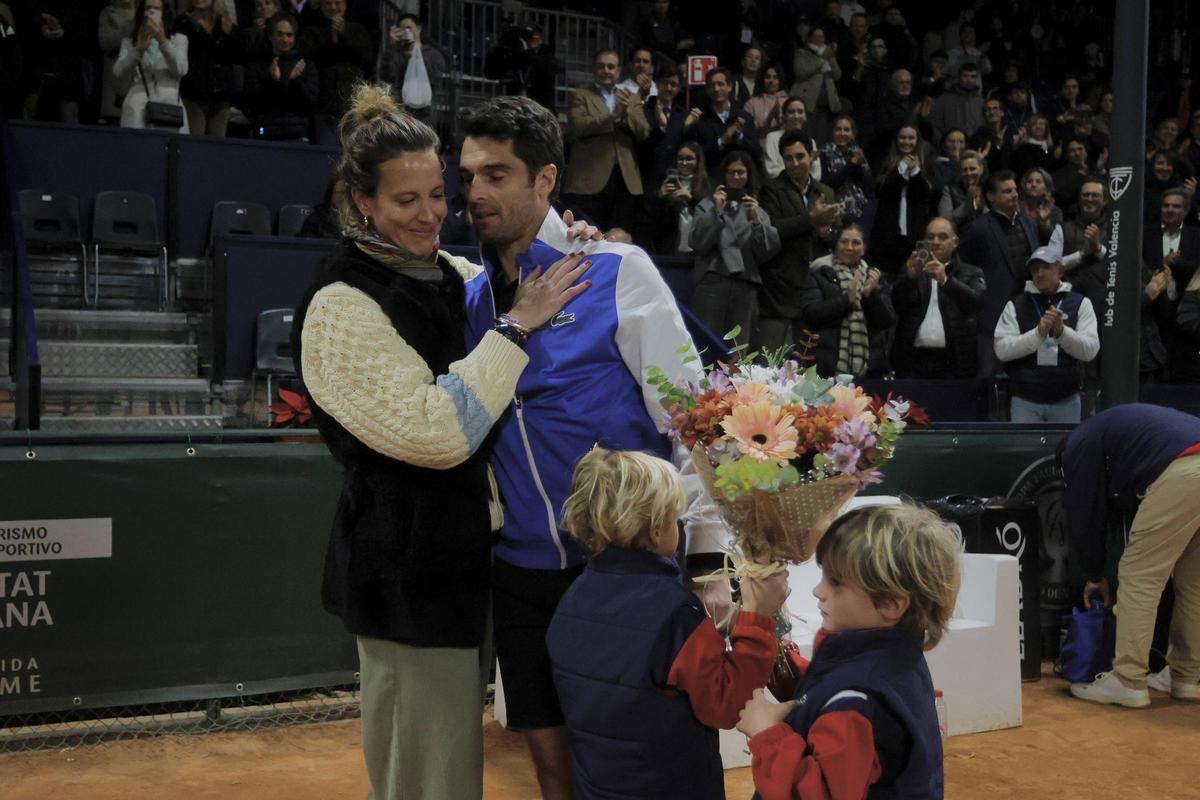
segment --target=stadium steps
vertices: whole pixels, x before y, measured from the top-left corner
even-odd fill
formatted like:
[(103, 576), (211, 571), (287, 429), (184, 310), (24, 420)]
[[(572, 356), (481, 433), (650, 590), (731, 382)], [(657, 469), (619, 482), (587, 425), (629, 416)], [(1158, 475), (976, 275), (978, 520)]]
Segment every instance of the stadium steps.
[[(170, 431), (208, 430), (223, 427), (221, 402), (214, 394), (202, 365), (201, 330), (210, 323), (207, 315), (147, 311), (40, 308), (35, 311), (41, 369), (42, 427), (46, 430), (113, 433), (151, 430)], [(0, 420), (7, 416), (11, 425), (13, 384), (8, 375), (9, 340), (0, 338)], [(10, 311), (0, 309), (0, 333), (10, 330)]]

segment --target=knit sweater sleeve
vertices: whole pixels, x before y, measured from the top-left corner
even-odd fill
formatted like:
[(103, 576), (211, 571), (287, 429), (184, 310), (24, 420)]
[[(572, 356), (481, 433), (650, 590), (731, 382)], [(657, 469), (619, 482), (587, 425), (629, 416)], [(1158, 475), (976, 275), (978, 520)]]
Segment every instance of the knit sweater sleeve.
[(451, 364), (447, 373), (436, 377), (418, 353), (402, 339), (377, 303), (359, 290), (337, 282), (318, 291), (310, 303), (301, 334), (303, 380), (314, 401), (356, 438), (383, 455), (426, 468), (447, 469), (465, 461), (481, 444), (493, 424), (506, 408), (528, 358), (517, 346), (495, 332), (488, 332), (476, 348), (463, 359)]

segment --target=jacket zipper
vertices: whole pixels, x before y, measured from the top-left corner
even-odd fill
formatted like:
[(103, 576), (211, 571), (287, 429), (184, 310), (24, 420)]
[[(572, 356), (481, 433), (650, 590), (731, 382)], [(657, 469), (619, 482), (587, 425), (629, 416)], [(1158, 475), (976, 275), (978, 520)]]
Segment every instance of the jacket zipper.
[[(552, 504), (544, 488), (534, 460), (531, 446), (524, 423), (523, 408), (523, 399), (519, 396), (514, 396), (513, 400), (520, 434), (535, 486), (546, 508), (548, 527), (553, 541), (560, 555), (560, 569), (567, 569), (567, 555), (558, 530), (557, 523)], [(487, 279), (489, 299), (492, 307), (493, 320), (496, 316), (495, 300), (490, 278), (485, 269), (485, 275)], [(481, 263), (487, 263), (483, 258), (483, 245), (480, 246)], [(518, 268), (518, 284), (522, 281), (522, 276)], [(497, 268), (503, 269), (502, 265)]]
[(524, 422), (522, 399), (518, 396), (514, 398), (516, 416), (521, 437), (535, 486), (546, 508), (548, 525), (551, 537), (560, 555), (560, 569), (567, 569), (567, 555), (559, 533), (552, 504), (545, 490), (535, 463), (532, 450)]

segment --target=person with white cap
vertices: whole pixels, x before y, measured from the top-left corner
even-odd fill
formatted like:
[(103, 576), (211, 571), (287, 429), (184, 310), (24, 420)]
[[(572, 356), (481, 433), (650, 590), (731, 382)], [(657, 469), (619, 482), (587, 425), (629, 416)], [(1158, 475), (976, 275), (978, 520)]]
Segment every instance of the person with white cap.
[(1084, 372), (1083, 364), (1096, 358), (1100, 346), (1095, 314), (1089, 299), (1062, 280), (1065, 268), (1061, 252), (1056, 247), (1044, 246), (1035, 250), (1027, 261), (1031, 276), (1022, 292), (1006, 304), (994, 331), (994, 352), (1004, 364), (1010, 380), (1010, 419), (1014, 422), (1039, 423), (1079, 422), (1081, 418), (1081, 388)]

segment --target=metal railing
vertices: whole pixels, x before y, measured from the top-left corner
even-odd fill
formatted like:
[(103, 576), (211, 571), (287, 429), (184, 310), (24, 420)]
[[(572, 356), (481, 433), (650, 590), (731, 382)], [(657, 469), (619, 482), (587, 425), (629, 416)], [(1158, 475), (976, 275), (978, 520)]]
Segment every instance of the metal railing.
[[(514, 25), (539, 28), (553, 49), (558, 62), (556, 102), (559, 109), (566, 108), (570, 91), (590, 78), (593, 55), (600, 49), (609, 49), (624, 53), (628, 45), (628, 35), (619, 25), (605, 18), (548, 9), (522, 7), (513, 14), (507, 14), (503, 3), (486, 0), (431, 0), (423, 36), (437, 45), (454, 61), (454, 85), (447, 88), (444, 112), (451, 116), (441, 128), (457, 133), (456, 112), (500, 92), (498, 83), (484, 78), (486, 57), (497, 46), (504, 31)], [(398, 0), (384, 0), (381, 9), (381, 28), (385, 33), (393, 20), (400, 15)]]

